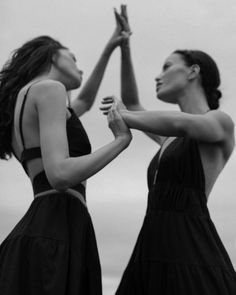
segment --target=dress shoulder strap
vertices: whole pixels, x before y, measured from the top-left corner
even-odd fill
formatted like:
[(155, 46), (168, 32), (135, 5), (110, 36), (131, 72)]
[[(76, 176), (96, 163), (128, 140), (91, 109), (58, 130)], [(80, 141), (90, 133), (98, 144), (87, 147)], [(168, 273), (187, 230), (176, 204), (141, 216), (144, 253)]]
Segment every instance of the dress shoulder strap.
[(23, 122), (23, 115), (26, 101), (28, 93), (31, 87), (38, 82), (40, 81), (36, 81), (32, 83), (28, 88), (24, 96), (24, 98), (21, 106), (19, 120), (19, 125), (20, 135), (23, 147), (23, 149), (25, 149), (25, 145), (23, 133), (23, 126), (22, 128)]

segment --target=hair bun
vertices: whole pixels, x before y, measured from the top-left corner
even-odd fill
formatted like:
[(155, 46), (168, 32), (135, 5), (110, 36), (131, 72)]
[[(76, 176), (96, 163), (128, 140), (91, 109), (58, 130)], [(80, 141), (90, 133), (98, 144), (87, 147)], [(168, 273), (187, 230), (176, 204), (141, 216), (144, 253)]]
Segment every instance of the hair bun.
[(220, 90), (216, 89), (215, 88), (212, 92), (212, 99), (219, 100), (222, 96), (222, 94)]
[(222, 95), (221, 91), (215, 88), (213, 89), (207, 93), (208, 101), (208, 102), (210, 109), (218, 109), (219, 107), (219, 100), (222, 96)]

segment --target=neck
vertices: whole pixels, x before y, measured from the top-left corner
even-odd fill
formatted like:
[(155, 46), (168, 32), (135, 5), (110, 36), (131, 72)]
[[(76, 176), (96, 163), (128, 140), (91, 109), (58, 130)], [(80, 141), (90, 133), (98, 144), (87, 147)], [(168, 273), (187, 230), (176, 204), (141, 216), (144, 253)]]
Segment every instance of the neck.
[(60, 75), (58, 75), (58, 71), (55, 70), (53, 66), (52, 66), (49, 71), (46, 71), (43, 73), (34, 78), (33, 81), (44, 80), (53, 80), (61, 82), (64, 84), (62, 80), (61, 78), (60, 80)]
[(189, 90), (186, 90), (184, 94), (178, 99), (178, 103), (181, 110), (182, 111), (187, 113), (196, 114), (203, 114), (209, 111), (210, 109), (208, 105), (207, 100), (205, 94), (202, 89), (193, 89)]

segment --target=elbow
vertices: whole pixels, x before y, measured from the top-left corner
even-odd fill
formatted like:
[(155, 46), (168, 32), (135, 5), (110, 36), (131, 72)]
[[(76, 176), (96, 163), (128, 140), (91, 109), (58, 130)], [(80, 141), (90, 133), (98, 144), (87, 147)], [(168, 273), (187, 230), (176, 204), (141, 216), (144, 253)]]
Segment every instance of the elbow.
[(77, 172), (76, 177), (68, 171), (64, 168), (60, 169), (57, 169), (57, 172), (55, 173), (50, 173), (52, 174), (48, 176), (48, 180), (53, 189), (58, 190), (56, 191), (64, 192), (85, 180), (86, 178), (86, 176), (82, 173), (78, 173)]
[(48, 180), (53, 189), (57, 190), (58, 191), (62, 192), (66, 191), (69, 187), (69, 186), (68, 182), (64, 179), (58, 176), (50, 176), (52, 177), (48, 177)]
[(57, 190), (58, 191), (63, 192), (67, 190), (67, 189), (71, 187), (71, 185), (68, 178), (66, 173), (65, 173), (64, 169), (57, 167), (58, 168), (54, 168), (53, 171), (48, 172), (47, 175), (48, 180), (53, 189)]

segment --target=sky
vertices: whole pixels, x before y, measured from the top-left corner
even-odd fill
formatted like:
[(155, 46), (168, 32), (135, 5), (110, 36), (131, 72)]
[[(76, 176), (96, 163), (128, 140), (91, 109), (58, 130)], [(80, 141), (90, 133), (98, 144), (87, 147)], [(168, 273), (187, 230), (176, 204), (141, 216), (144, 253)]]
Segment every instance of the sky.
[[(159, 74), (165, 58), (176, 49), (199, 49), (207, 52), (216, 60), (221, 73), (223, 97), (221, 101), (221, 109), (230, 115), (235, 122), (236, 115), (235, 84), (236, 72), (235, 54), (236, 50), (236, 0), (158, 0), (135, 1), (129, 0), (124, 2), (109, 0), (76, 0), (20, 0), (0, 0), (0, 67), (4, 64), (12, 51), (28, 40), (39, 35), (50, 35), (63, 43), (77, 56), (78, 66), (84, 73), (84, 81), (88, 77), (113, 31), (115, 26), (113, 7), (117, 7), (121, 4), (127, 4), (132, 32), (131, 41), (132, 55), (141, 103), (148, 110), (176, 110), (175, 106), (166, 104), (156, 99), (154, 78)], [(118, 158), (88, 181), (87, 197), (89, 210), (95, 227), (103, 274), (104, 295), (114, 293), (130, 256), (145, 215), (147, 196), (146, 170), (150, 161), (158, 149), (157, 145), (140, 132), (134, 130), (132, 143)], [(33, 199), (31, 185), (20, 164), (13, 160), (0, 162), (0, 243), (4, 239), (26, 212)], [(208, 205), (212, 219), (236, 269), (236, 189), (235, 185), (236, 167), (236, 156), (234, 151), (232, 156), (218, 179), (209, 199)], [(103, 97), (110, 95), (120, 96), (120, 53), (118, 48), (112, 55), (94, 105), (90, 112), (84, 115), (81, 119), (87, 131), (94, 151), (100, 147), (113, 140), (105, 118), (99, 110), (100, 102)], [(73, 98), (77, 94), (77, 90), (71, 94)]]

